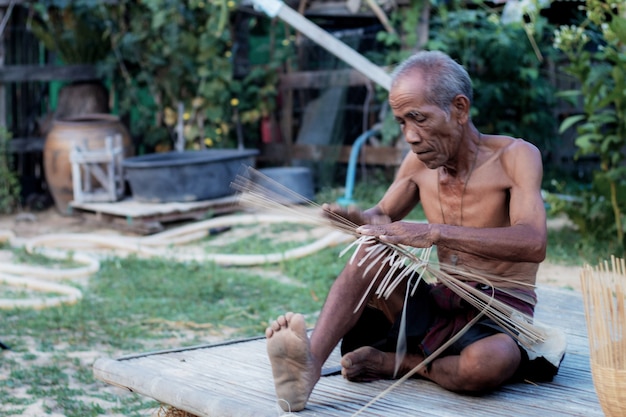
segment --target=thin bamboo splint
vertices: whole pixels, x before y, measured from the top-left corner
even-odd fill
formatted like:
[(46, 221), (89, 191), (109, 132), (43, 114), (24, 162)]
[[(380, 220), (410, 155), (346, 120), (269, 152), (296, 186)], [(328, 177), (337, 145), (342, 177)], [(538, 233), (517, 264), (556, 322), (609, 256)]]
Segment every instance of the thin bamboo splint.
[[(249, 168), (244, 174), (237, 176), (231, 186), (239, 192), (239, 201), (242, 206), (267, 209), (277, 213), (305, 216), (307, 220), (331, 227), (354, 236), (356, 240), (343, 253), (354, 247), (365, 249), (365, 254), (359, 262), (361, 266), (368, 263), (365, 274), (373, 267), (379, 266), (359, 304), (363, 303), (375, 284), (379, 283), (374, 295), (387, 298), (402, 281), (420, 280), (429, 278), (442, 283), (479, 310), (480, 314), (454, 337), (447, 342), (406, 375), (388, 389), (393, 389), (430, 362), (473, 325), (480, 316), (486, 315), (500, 325), (526, 349), (530, 358), (543, 357), (558, 368), (566, 348), (565, 334), (560, 330), (541, 325), (529, 317), (488, 295), (475, 289), (462, 280), (444, 271), (447, 270), (470, 281), (482, 282), (493, 288), (498, 286), (487, 275), (455, 268), (451, 265), (430, 266), (430, 249), (417, 249), (402, 245), (395, 245), (380, 241), (373, 237), (359, 235), (356, 231), (358, 225), (342, 217), (328, 212), (324, 216), (316, 204), (283, 186), (253, 168)], [(284, 195), (288, 195), (290, 200), (318, 208), (317, 211), (303, 210), (301, 206), (283, 204)], [(402, 361), (402, 355), (398, 354), (395, 360)], [(373, 401), (386, 394), (387, 390), (378, 396)], [(398, 352), (403, 352), (403, 346), (399, 345)], [(398, 340), (403, 341), (402, 330)], [(354, 261), (354, 254), (350, 261)], [(386, 272), (382, 275), (386, 265)]]

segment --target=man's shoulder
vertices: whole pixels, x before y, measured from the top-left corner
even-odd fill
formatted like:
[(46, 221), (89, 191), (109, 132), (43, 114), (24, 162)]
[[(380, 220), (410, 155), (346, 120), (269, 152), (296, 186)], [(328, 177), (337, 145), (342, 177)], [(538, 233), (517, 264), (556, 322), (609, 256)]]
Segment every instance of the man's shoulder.
[(525, 153), (538, 154), (539, 152), (538, 148), (531, 143), (523, 139), (502, 135), (484, 135), (484, 143), (495, 152), (502, 154), (507, 154), (518, 155), (521, 153)]

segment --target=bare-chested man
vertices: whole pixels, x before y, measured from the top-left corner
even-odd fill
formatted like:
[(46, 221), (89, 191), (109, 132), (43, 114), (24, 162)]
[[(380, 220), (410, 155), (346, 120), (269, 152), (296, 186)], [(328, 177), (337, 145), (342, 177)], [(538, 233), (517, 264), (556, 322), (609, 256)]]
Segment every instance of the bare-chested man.
[[(360, 225), (360, 234), (375, 236), (383, 241), (423, 248), (436, 246), (440, 262), (503, 278), (494, 287), (527, 296), (525, 301), (500, 294), (502, 300), (532, 316), (535, 301), (534, 286), (539, 263), (545, 258), (547, 236), (545, 211), (540, 191), (542, 172), (541, 156), (536, 147), (520, 139), (495, 135), (482, 135), (471, 122), (472, 86), (467, 72), (445, 54), (437, 52), (419, 52), (397, 67), (392, 77), (389, 104), (411, 150), (399, 168), (395, 180), (377, 205), (362, 212), (327, 204), (325, 210), (341, 215)], [(348, 380), (361, 381), (394, 377), (398, 316), (404, 305), (404, 288), (387, 300), (371, 296), (367, 305), (354, 312), (370, 281), (356, 261), (348, 264), (333, 284), (310, 339), (302, 315), (289, 313), (279, 317), (266, 331), (268, 352), (272, 366), (277, 396), (284, 409), (294, 411), (303, 409), (321, 373), (322, 365), (342, 338), (342, 373)], [(482, 319), (447, 351), (418, 373), (452, 391), (477, 393), (494, 389), (517, 376), (529, 362), (516, 340), (488, 319)], [(440, 284), (431, 285), (422, 283), (415, 300), (407, 303), (409, 349), (396, 376), (404, 375), (458, 330), (457, 320), (465, 325), (476, 313), (458, 300)], [(405, 222), (401, 221), (420, 202), (429, 223)]]

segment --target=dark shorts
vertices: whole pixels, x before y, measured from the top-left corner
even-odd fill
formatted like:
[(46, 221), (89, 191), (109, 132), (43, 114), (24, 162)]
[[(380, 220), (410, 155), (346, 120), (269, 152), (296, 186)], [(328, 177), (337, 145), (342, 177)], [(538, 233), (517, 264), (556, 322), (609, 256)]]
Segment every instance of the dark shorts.
[[(453, 336), (476, 314), (475, 310), (461, 300), (450, 301), (454, 306), (442, 305), (442, 294), (446, 294), (445, 289), (423, 283), (419, 286), (414, 296), (409, 298), (407, 305), (407, 323), (406, 328), (407, 352), (427, 356)], [(391, 324), (380, 310), (367, 306), (356, 324), (344, 337), (341, 344), (341, 355), (363, 346), (371, 346), (386, 352), (395, 352), (397, 343), (400, 324), (400, 316)], [(488, 317), (483, 317), (466, 331), (451, 345), (440, 356), (458, 355), (464, 348), (477, 341), (496, 334), (508, 332)], [(535, 360), (530, 363), (526, 350), (521, 347), (522, 361), (515, 379), (530, 379), (536, 381), (551, 380), (558, 369), (547, 363)], [(529, 305), (526, 307), (522, 306), (523, 312), (532, 314), (533, 307)]]
[[(356, 325), (344, 336), (341, 345), (341, 351), (342, 355), (363, 346), (371, 346), (386, 352), (395, 352), (399, 333), (400, 319), (398, 318), (395, 323), (390, 323), (380, 310), (367, 306)], [(446, 351), (440, 356), (456, 355), (469, 345), (486, 337), (500, 333), (507, 333), (489, 318), (484, 318), (468, 329), (462, 336), (446, 349)], [(428, 329), (428, 318), (424, 321), (419, 321), (408, 319), (407, 328), (407, 351), (427, 355), (420, 345)]]

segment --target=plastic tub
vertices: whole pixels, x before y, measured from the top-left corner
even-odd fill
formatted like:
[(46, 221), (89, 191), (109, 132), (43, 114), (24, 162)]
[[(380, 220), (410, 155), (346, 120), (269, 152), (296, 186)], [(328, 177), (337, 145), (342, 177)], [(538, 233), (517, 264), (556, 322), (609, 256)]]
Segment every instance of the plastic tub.
[(158, 153), (128, 158), (123, 161), (125, 176), (129, 183), (133, 198), (138, 201), (143, 202), (161, 203), (168, 202), (186, 202), (219, 198), (235, 193), (230, 185), (243, 166), (254, 166), (255, 157), (259, 152), (253, 149), (212, 149), (201, 151), (191, 151)]

